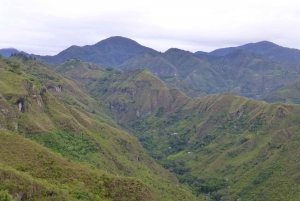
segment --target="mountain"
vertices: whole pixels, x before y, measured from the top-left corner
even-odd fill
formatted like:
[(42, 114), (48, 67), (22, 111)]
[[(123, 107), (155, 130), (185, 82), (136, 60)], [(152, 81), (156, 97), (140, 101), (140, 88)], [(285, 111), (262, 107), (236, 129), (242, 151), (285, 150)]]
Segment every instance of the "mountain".
[(293, 63), (283, 63), (255, 53), (240, 49), (231, 52), (224, 56), (204, 55), (196, 55), (192, 53), (174, 48), (172, 48), (164, 53), (154, 52), (143, 52), (126, 61), (118, 67), (120, 70), (147, 68), (156, 75), (164, 77), (177, 76), (181, 78), (193, 88), (197, 90), (203, 91), (209, 94), (229, 92), (233, 92), (243, 96), (259, 99), (266, 94), (296, 79), (299, 75), (299, 68)]
[(122, 70), (130, 69), (147, 68), (153, 73), (159, 76), (176, 76), (180, 77), (189, 83), (193, 87), (197, 90), (202, 90), (208, 93), (212, 93), (211, 89), (215, 88), (218, 82), (222, 83), (222, 79), (216, 74), (212, 68), (210, 68), (210, 63), (197, 57), (197, 56), (192, 53), (185, 51), (173, 48), (172, 48), (164, 53), (154, 52), (146, 52), (139, 54), (123, 63), (118, 68)]
[[(92, 94), (95, 99), (99, 99), (104, 101), (110, 109), (112, 115), (116, 118), (123, 119), (127, 121), (136, 119), (136, 117), (144, 118), (158, 111), (161, 107), (168, 108), (165, 112), (170, 112), (176, 109), (180, 105), (190, 99), (190, 98), (176, 88), (170, 86), (151, 73), (148, 69), (130, 70), (124, 72), (111, 68), (106, 68), (98, 66), (98, 70), (85, 70), (85, 74), (80, 73), (88, 63), (81, 61), (72, 59), (57, 67), (56, 70), (65, 74), (83, 83), (90, 94)], [(97, 75), (96, 78), (90, 77), (89, 74)], [(70, 68), (71, 65), (74, 68)], [(78, 74), (74, 72), (80, 72)]]
[(164, 58), (163, 54), (160, 53), (156, 51), (149, 51), (151, 52), (146, 51), (137, 55), (121, 64), (118, 68), (124, 71), (131, 69), (147, 68), (153, 73), (158, 75), (167, 76), (177, 76), (178, 74), (176, 67), (169, 62), (169, 61)]
[[(213, 51), (208, 54), (223, 56), (235, 50), (241, 49), (258, 54), (260, 54), (266, 57), (280, 61), (299, 61), (300, 59), (300, 50), (296, 49), (283, 47), (268, 41), (263, 41), (255, 43), (251, 43), (235, 47), (221, 48)], [(203, 54), (200, 52), (196, 52), (196, 54)]]
[(267, 94), (262, 99), (268, 102), (282, 102), (290, 104), (299, 104), (300, 102), (300, 98), (299, 94), (300, 90), (300, 79), (296, 79), (296, 80), (292, 82), (287, 84), (282, 87)]
[(55, 63), (60, 64), (64, 62), (69, 59), (74, 58), (80, 59), (85, 61), (106, 66), (113, 66), (111, 67), (117, 66), (139, 53), (146, 51), (150, 51), (151, 49), (143, 46), (134, 41), (130, 39), (118, 36), (114, 36), (116, 37), (111, 37), (101, 41), (93, 45), (88, 45), (81, 47), (73, 45), (65, 50), (54, 56), (41, 56), (35, 55), (36, 58), (42, 61), (49, 63)]
[(169, 85), (173, 87), (177, 88), (181, 91), (183, 92), (188, 96), (192, 98), (197, 97), (203, 97), (208, 94), (201, 90), (197, 90), (184, 80), (182, 78), (175, 76), (159, 76), (160, 79)]
[[(76, 76), (76, 72), (83, 72), (79, 69), (86, 69), (86, 74), (79, 75), (77, 80), (81, 81), (93, 98), (100, 100), (104, 103), (118, 124), (137, 137), (150, 156), (167, 169), (175, 174), (181, 183), (188, 185), (193, 193), (201, 199), (226, 200), (297, 200), (299, 193), (298, 189), (300, 185), (298, 175), (300, 164), (297, 158), (299, 150), (299, 129), (300, 109), (299, 105), (289, 105), (281, 103), (270, 104), (263, 101), (258, 101), (229, 93), (218, 95), (208, 95), (202, 98), (191, 99), (178, 90), (167, 85), (147, 69), (130, 70), (122, 72), (112, 68), (92, 67), (82, 61), (70, 60), (56, 69), (71, 76)], [(218, 62), (224, 63), (224, 67), (237, 70), (249, 69), (248, 74), (253, 70), (266, 73), (273, 68), (278, 72), (281, 68), (280, 63), (256, 54), (242, 50), (238, 50), (226, 56), (211, 60), (213, 69), (218, 72)], [(178, 57), (178, 61), (184, 61), (185, 54), (169, 53), (173, 57)], [(89, 78), (92, 72), (102, 74), (97, 78)], [(235, 76), (232, 70), (231, 76)], [(70, 64), (74, 68), (69, 68)]]
[(131, 135), (124, 131), (107, 115), (102, 102), (94, 99), (88, 95), (83, 87), (71, 79), (55, 72), (44, 64), (24, 55), (18, 54), (11, 58), (0, 57), (0, 106), (1, 110), (0, 125), (0, 170), (0, 197), (4, 196), (22, 200), (170, 200), (197, 200), (183, 185), (178, 186), (178, 181), (174, 176), (155, 163), (146, 153), (137, 140)]
[[(297, 189), (300, 184), (297, 179), (299, 162), (292, 159), (297, 155), (299, 144), (299, 105), (285, 105), (281, 103), (271, 104), (260, 102), (230, 94), (210, 95), (200, 99), (193, 99), (178, 110), (158, 118), (152, 116), (130, 125), (152, 157), (156, 158), (164, 167), (177, 174), (181, 182), (189, 184), (201, 197), (209, 193), (213, 200), (286, 200), (297, 199), (298, 193)], [(280, 195), (276, 194), (280, 188)]]
[(198, 55), (209, 55), (209, 52), (200, 51), (196, 51), (195, 54)]
[[(116, 70), (110, 69), (111, 77), (108, 76), (106, 80), (100, 79), (91, 84), (86, 84), (87, 89), (95, 98), (100, 99), (107, 104), (115, 120), (139, 139), (143, 146), (153, 158), (167, 169), (177, 175), (180, 182), (189, 185), (193, 192), (201, 198), (209, 198), (213, 200), (252, 200), (257, 197), (257, 200), (290, 200), (297, 199), (299, 194), (297, 189), (300, 185), (298, 178), (298, 170), (300, 163), (294, 159), (298, 153), (300, 109), (299, 105), (286, 105), (282, 103), (269, 104), (262, 101), (257, 101), (229, 93), (218, 95), (208, 95), (203, 98), (192, 99), (185, 96), (178, 90), (167, 85), (147, 69), (135, 70), (130, 70), (123, 73)], [(244, 62), (248, 69), (258, 69), (252, 59), (258, 63), (267, 61), (262, 56), (252, 53), (238, 50), (223, 58), (226, 65), (242, 69), (236, 61)], [(268, 70), (277, 64), (274, 60), (269, 60), (276, 63), (269, 66), (267, 62), (260, 66)], [(244, 59), (245, 54), (251, 60)]]
[(16, 54), (21, 53), (26, 55), (30, 55), (28, 53), (21, 51), (18, 50), (13, 48), (3, 48), (5, 49), (0, 49), (0, 55), (2, 55), (6, 57), (10, 57), (12, 54)]
[[(175, 48), (171, 48), (165, 52), (161, 53), (149, 48), (143, 46), (130, 39), (116, 36), (106, 39), (94, 45), (89, 45), (81, 47), (73, 46), (54, 56), (35, 56), (39, 59), (48, 62), (57, 63), (51, 66), (54, 68), (71, 58), (76, 58), (94, 64), (105, 66), (111, 66), (124, 71), (131, 69), (138, 69), (147, 68), (153, 73), (158, 76), (165, 77), (178, 77), (188, 84), (194, 90), (198, 90), (210, 94), (229, 92), (233, 92), (243, 96), (260, 100), (266, 94), (275, 90), (294, 80), (299, 76), (300, 66), (297, 61), (299, 50), (282, 47), (270, 42), (266, 41), (255, 43), (251, 43), (236, 47), (224, 48), (216, 50), (210, 53), (198, 52), (196, 54)], [(193, 97), (198, 93), (191, 92), (189, 95)]]
[(252, 98), (259, 99), (266, 94), (298, 78), (299, 77), (299, 73), (290, 68), (286, 65), (280, 62), (272, 60), (263, 56), (250, 52), (243, 50), (236, 50), (212, 62), (212, 67), (226, 82), (226, 88), (222, 90), (224, 92), (228, 91), (237, 93), (243, 96)]

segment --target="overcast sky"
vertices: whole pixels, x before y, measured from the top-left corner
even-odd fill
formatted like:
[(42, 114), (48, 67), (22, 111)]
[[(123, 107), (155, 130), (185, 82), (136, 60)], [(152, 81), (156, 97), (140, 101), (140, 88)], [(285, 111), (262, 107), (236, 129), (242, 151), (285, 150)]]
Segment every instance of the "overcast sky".
[(161, 51), (165, 51), (171, 47), (175, 47), (193, 52), (198, 50), (209, 51), (222, 47), (235, 46), (265, 40), (271, 41), (282, 46), (300, 49), (300, 1), (294, 0), (276, 0), (271, 1), (263, 0), (162, 0), (125, 0), (86, 0), (82, 1), (76, 0), (0, 0), (0, 48), (14, 47), (25, 52), (44, 55), (54, 55), (72, 45), (91, 45), (111, 36), (122, 36), (130, 38), (145, 46)]

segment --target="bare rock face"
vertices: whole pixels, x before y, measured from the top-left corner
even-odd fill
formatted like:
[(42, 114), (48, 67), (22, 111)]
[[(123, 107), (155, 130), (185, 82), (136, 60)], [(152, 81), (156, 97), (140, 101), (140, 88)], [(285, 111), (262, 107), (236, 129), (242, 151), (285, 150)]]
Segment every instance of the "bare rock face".
[(62, 91), (62, 87), (63, 86), (59, 85), (55, 87), (55, 89), (57, 92), (61, 92)]
[(15, 104), (17, 105), (19, 111), (21, 112), (25, 112), (25, 102), (26, 98), (25, 97), (23, 98), (19, 98)]
[(28, 113), (35, 114), (44, 112), (44, 105), (43, 96), (47, 89), (44, 88), (40, 90), (38, 87), (28, 80), (24, 80), (22, 83), (25, 90), (22, 94), (18, 93), (0, 94), (0, 129), (5, 130), (19, 130), (23, 116), (22, 113)]

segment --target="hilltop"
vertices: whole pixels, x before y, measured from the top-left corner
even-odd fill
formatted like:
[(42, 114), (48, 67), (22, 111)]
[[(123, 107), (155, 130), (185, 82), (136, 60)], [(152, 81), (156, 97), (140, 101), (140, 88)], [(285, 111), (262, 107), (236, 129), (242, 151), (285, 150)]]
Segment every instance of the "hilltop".
[(16, 54), (21, 53), (26, 55), (30, 55), (28, 53), (21, 51), (18, 50), (14, 48), (3, 48), (5, 49), (0, 49), (0, 55), (2, 55), (6, 57), (10, 57), (12, 54)]
[(152, 50), (149, 48), (145, 47), (130, 39), (118, 36), (114, 36), (101, 41), (93, 45), (88, 45), (81, 47), (74, 45), (62, 51), (58, 54), (54, 56), (43, 56), (33, 55), (38, 59), (44, 61), (48, 63), (57, 63), (59, 64), (64, 62), (69, 59), (74, 58), (80, 59), (89, 62), (106, 66), (115, 66), (119, 65), (137, 54), (142, 52)]
[[(216, 55), (223, 56), (233, 51), (240, 49), (244, 50), (258, 54), (260, 54), (266, 57), (280, 61), (299, 61), (300, 59), (300, 50), (291, 48), (283, 47), (268, 41), (263, 41), (255, 43), (250, 43), (243, 45), (235, 47), (230, 47), (217, 49), (209, 53), (211, 55)], [(200, 51), (194, 53), (198, 54), (202, 54), (204, 53)]]

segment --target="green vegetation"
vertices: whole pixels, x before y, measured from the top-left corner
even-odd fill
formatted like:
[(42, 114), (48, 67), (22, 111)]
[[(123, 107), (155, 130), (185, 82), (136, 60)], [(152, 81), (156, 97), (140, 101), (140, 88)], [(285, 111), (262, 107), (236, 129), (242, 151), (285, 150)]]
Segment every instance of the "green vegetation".
[[(79, 84), (45, 67), (45, 65), (33, 59), (20, 55), (16, 55), (10, 59), (0, 58), (0, 81), (1, 86), (0, 97), (0, 142), (0, 189), (7, 190), (12, 199), (45, 200), (197, 200), (184, 186), (178, 186), (178, 180), (170, 173), (154, 162), (145, 152), (137, 140), (131, 135), (119, 129), (116, 123), (107, 114), (104, 104), (91, 98)], [(20, 74), (10, 71), (12, 67), (8, 65), (6, 61), (17, 62), (21, 72)]]
[(244, 96), (260, 100), (267, 94), (299, 78), (299, 67), (298, 63), (286, 63), (275, 61), (257, 54), (243, 50), (235, 50), (224, 56), (198, 55), (178, 49), (170, 49), (164, 53), (154, 52), (145, 52), (137, 55), (121, 64), (118, 68), (123, 70), (134, 69), (147, 68), (153, 73), (159, 76), (170, 85), (177, 87), (192, 97), (198, 96), (202, 97), (205, 93), (210, 94), (220, 94), (226, 92), (232, 92)]
[[(297, 191), (299, 184), (296, 178), (289, 176), (288, 172), (296, 172), (295, 163), (286, 162), (286, 157), (280, 154), (285, 152), (283, 147), (289, 147), (292, 141), (291, 136), (297, 135), (298, 123), (300, 118), (298, 115), (299, 107), (295, 105), (269, 104), (240, 97), (234, 94), (212, 95), (199, 99), (190, 99), (178, 90), (167, 85), (146, 69), (138, 70), (132, 70), (122, 73), (114, 69), (98, 68), (102, 73), (92, 79), (88, 77), (89, 70), (85, 70), (86, 74), (80, 74), (81, 78), (76, 77), (75, 69), (85, 65), (82, 61), (75, 61), (72, 70), (63, 71), (64, 73), (82, 82), (93, 97), (102, 100), (110, 110), (111, 115), (117, 120), (119, 124), (132, 132), (139, 140), (150, 156), (167, 169), (175, 174), (181, 183), (188, 185), (194, 194), (203, 199), (220, 200), (236, 200), (240, 199), (251, 200), (255, 197), (259, 200), (290, 200), (298, 198)], [(63, 70), (66, 63), (57, 68)], [(282, 195), (276, 193), (280, 187)], [(238, 57), (244, 57), (242, 53)], [(279, 175), (287, 174), (283, 177)]]
[[(258, 102), (230, 94), (226, 94), (218, 96), (208, 96), (202, 99), (194, 99), (184, 107), (178, 110), (176, 116), (172, 114), (164, 116), (165, 121), (154, 129), (148, 126), (151, 122), (157, 119), (153, 117), (141, 120), (139, 124), (128, 124), (135, 132), (143, 145), (154, 158), (167, 169), (176, 174), (180, 182), (188, 184), (192, 189), (194, 193), (201, 197), (209, 195), (212, 200), (228, 199), (233, 200), (241, 199), (250, 200), (256, 197), (260, 200), (286, 200), (297, 199), (298, 193), (296, 193), (300, 185), (297, 179), (290, 175), (289, 172), (296, 172), (299, 164), (295, 162), (286, 162), (285, 148), (291, 147), (291, 143), (295, 143), (291, 136), (298, 136), (299, 111), (300, 107), (296, 106), (277, 104), (269, 105), (264, 102)], [(282, 188), (280, 197), (273, 189), (276, 185), (276, 189)], [(287, 186), (293, 189), (293, 193), (287, 190)], [(298, 152), (291, 151), (295, 154)], [(284, 174), (285, 176), (278, 176)]]
[[(13, 199), (18, 195), (31, 196), (30, 199), (105, 200), (256, 200), (297, 200), (300, 195), (299, 170), (300, 106), (295, 104), (269, 103), (241, 97), (232, 93), (213, 95), (191, 99), (177, 89), (170, 86), (151, 73), (148, 69), (121, 71), (112, 68), (99, 66), (76, 59), (71, 59), (56, 67), (56, 72), (36, 60), (20, 55), (16, 55), (10, 59), (2, 58), (0, 64), (1, 108), (0, 125), (2, 129), (16, 132), (1, 131), (1, 146), (0, 153), (1, 181), (11, 180), (10, 185), (1, 186)], [(230, 89), (238, 75), (242, 84), (236, 90), (246, 94), (260, 94), (269, 91), (264, 88), (280, 78), (283, 84), (289, 79), (295, 79), (298, 75), (292, 71), (283, 76), (282, 65), (248, 52), (238, 51), (221, 58), (216, 57), (203, 61), (196, 58), (189, 53), (171, 49), (157, 62), (174, 61), (170, 66), (176, 66), (177, 73), (185, 73), (188, 79), (195, 80), (207, 88), (214, 87), (220, 91)], [(192, 62), (200, 62), (202, 67), (195, 71), (192, 67)], [(264, 87), (253, 88), (248, 86), (257, 81)], [(183, 83), (168, 77), (169, 82)], [(222, 83), (227, 83), (222, 89), (217, 87)], [(223, 78), (218, 74), (227, 70)], [(122, 131), (121, 127), (129, 131), (132, 135)], [(17, 66), (21, 73), (12, 71)], [(155, 52), (148, 56), (157, 57)], [(250, 80), (243, 80), (247, 74)], [(176, 174), (176, 178), (167, 171)]]
[[(119, 124), (127, 128), (139, 139), (143, 146), (154, 159), (168, 170), (176, 174), (180, 182), (189, 185), (193, 193), (201, 198), (209, 198), (213, 200), (236, 200), (240, 199), (251, 200), (255, 197), (259, 200), (289, 200), (298, 198), (297, 188), (300, 184), (296, 178), (289, 176), (288, 172), (296, 171), (295, 164), (290, 164), (281, 153), (285, 152), (283, 147), (289, 147), (292, 141), (291, 136), (298, 135), (299, 113), (300, 109), (298, 105), (270, 104), (241, 97), (234, 94), (210, 95), (200, 99), (178, 98), (183, 95), (178, 91), (176, 96), (171, 95), (177, 90), (166, 85), (146, 70), (126, 72), (112, 81), (109, 88), (104, 93), (100, 87), (90, 92), (109, 104), (112, 115), (118, 120)], [(155, 100), (155, 94), (164, 93), (168, 93)], [(282, 195), (278, 196), (275, 189), (281, 189)], [(144, 108), (151, 112), (141, 115)], [(155, 105), (159, 102), (166, 105)], [(174, 99), (168, 99), (171, 97), (177, 97)], [(279, 176), (285, 173), (285, 177)], [(132, 91), (136, 92), (133, 97)], [(289, 188), (293, 189), (291, 194)]]
[(0, 190), (0, 201), (11, 201), (12, 200), (12, 196), (9, 194), (7, 190)]
[(30, 135), (29, 138), (38, 142), (44, 146), (50, 148), (54, 152), (62, 154), (63, 157), (68, 158), (75, 161), (93, 163), (91, 164), (97, 165), (97, 162), (101, 156), (98, 150), (97, 146), (88, 135), (84, 134), (77, 134), (71, 131), (65, 130), (66, 131), (58, 130), (56, 131), (51, 131), (47, 133), (38, 135)]

